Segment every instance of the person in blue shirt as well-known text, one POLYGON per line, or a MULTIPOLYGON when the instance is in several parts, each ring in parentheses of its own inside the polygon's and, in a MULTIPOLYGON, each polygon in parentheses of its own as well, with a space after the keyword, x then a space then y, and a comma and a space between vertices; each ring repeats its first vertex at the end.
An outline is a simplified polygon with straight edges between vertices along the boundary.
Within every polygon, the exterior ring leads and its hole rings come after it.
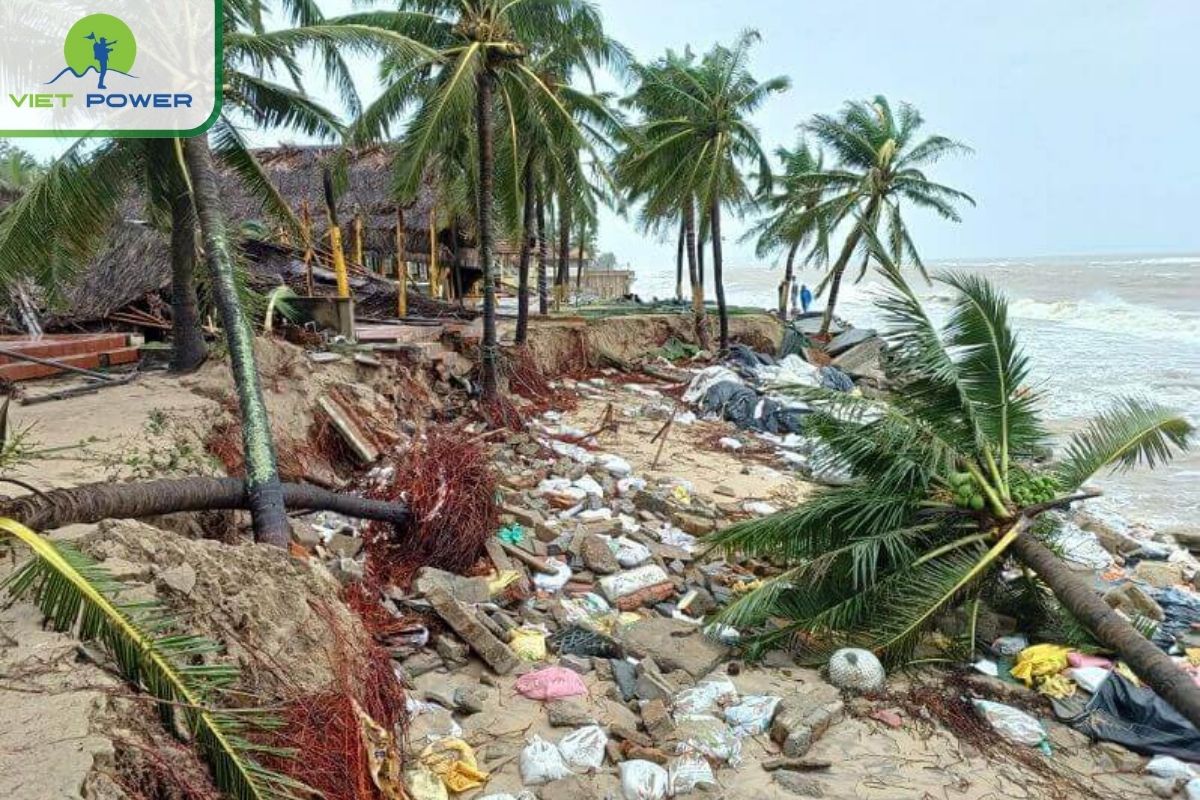
POLYGON ((801 287, 800 297, 802 309, 804 313, 807 313, 814 297, 806 284, 801 287))

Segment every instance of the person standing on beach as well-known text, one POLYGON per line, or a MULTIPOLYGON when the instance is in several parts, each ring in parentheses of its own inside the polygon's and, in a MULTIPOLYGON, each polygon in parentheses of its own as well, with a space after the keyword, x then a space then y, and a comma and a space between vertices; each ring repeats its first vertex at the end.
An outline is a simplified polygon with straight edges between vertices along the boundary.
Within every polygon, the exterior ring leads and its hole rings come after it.
POLYGON ((105 37, 101 37, 97 40, 94 33, 88 35, 88 39, 93 40, 93 53, 94 59, 99 63, 99 76, 98 89, 107 89, 104 82, 108 69, 109 57, 115 47, 116 42, 109 42, 105 37))
POLYGON ((800 292, 800 300, 803 313, 807 313, 812 302, 813 296, 807 285, 802 285, 800 292))

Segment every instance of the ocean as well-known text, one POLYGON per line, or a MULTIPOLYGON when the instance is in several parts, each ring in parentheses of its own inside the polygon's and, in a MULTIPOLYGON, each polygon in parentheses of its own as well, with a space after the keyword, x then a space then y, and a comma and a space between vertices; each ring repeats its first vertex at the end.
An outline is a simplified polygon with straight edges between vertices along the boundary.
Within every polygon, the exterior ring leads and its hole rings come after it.
MULTIPOLYGON (((1124 395, 1147 398, 1172 407, 1200 427, 1200 256, 1088 256, 930 262, 930 271, 955 270, 984 274, 1008 294, 1012 322, 1032 363, 1033 388, 1043 395, 1048 423, 1061 442, 1094 414, 1124 395)), ((1090 510, 1163 532, 1200 529, 1200 439, 1191 452, 1164 468, 1103 475, 1097 482, 1106 495, 1089 503, 1090 510)), ((777 267, 726 267, 727 299, 730 304, 772 307, 782 271, 777 267)), ((837 314, 859 327, 880 327, 882 320, 873 302, 885 289, 878 276, 869 274, 860 284, 843 286, 837 314)), ((638 270, 635 291, 644 298, 673 294, 673 266, 667 271, 638 270)), ((944 285, 926 286, 915 271, 911 279, 937 320, 943 319, 950 306, 951 294, 944 285)), ((807 272, 800 279, 815 287, 821 276, 807 272)))

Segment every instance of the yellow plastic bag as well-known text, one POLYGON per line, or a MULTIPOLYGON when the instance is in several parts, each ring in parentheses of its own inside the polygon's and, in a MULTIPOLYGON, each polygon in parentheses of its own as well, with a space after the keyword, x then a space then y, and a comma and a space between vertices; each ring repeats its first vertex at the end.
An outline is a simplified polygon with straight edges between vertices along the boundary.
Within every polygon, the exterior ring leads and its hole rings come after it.
POLYGON ((547 651, 545 634, 540 631, 522 628, 518 628, 511 631, 509 645, 516 655, 523 660, 535 662, 545 660, 547 656, 547 651))
POLYGON ((1062 674, 1055 674, 1047 677, 1042 680, 1038 687, 1039 693, 1057 699, 1061 699, 1073 696, 1077 690, 1077 685, 1074 681, 1062 674))
POLYGON ((479 770, 473 750, 467 743, 458 738, 448 737, 436 741, 427 746, 421 754, 420 759, 423 765, 436 774, 450 791, 457 793, 481 787, 485 784, 489 777, 489 773, 479 770))
POLYGON ((489 578, 488 585, 490 595, 494 596, 498 594, 521 578, 521 573, 514 570, 499 571, 494 577, 489 578))
POLYGON ((674 488, 672 493, 675 499, 681 503, 686 505, 690 505, 691 501, 690 493, 688 491, 683 485, 676 485, 674 488))
POLYGON ((1184 652, 1187 660, 1188 664, 1194 667, 1196 666, 1200 666, 1200 647, 1192 647, 1190 648, 1185 648, 1184 652))
POLYGON ((375 722, 361 707, 357 702, 352 700, 352 704, 360 725, 360 732, 367 755, 372 779, 384 800, 404 800, 405 796, 403 789, 400 764, 401 760, 396 744, 394 735, 375 722))
POLYGON ((1067 656, 1072 648, 1051 644, 1039 644, 1024 649, 1018 656, 1015 664, 1011 669, 1012 676, 1022 681, 1028 686, 1033 687, 1035 679, 1057 674, 1067 668, 1068 664, 1067 656))
POLYGON ((405 773, 407 787, 412 800, 450 800, 446 785, 439 776, 424 766, 420 766, 405 773))

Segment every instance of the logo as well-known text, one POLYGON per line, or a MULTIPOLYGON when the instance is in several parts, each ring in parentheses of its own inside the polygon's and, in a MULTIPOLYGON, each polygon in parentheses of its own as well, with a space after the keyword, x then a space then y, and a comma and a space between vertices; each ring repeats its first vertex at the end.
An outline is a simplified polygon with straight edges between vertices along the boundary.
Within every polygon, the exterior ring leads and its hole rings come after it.
POLYGON ((221 0, 27 0, 0 0, 0 130, 2 136, 126 135, 141 136, 189 136, 204 132, 215 122, 220 108, 221 32, 221 0))
POLYGON ((66 76, 72 76, 77 79, 86 79, 92 72, 97 75, 96 89, 109 90, 106 80, 111 74, 137 80, 131 72, 137 55, 136 39, 130 27, 122 20, 114 16, 102 13, 89 15, 76 22, 67 35, 63 50, 66 66, 46 84, 53 86, 66 76))

